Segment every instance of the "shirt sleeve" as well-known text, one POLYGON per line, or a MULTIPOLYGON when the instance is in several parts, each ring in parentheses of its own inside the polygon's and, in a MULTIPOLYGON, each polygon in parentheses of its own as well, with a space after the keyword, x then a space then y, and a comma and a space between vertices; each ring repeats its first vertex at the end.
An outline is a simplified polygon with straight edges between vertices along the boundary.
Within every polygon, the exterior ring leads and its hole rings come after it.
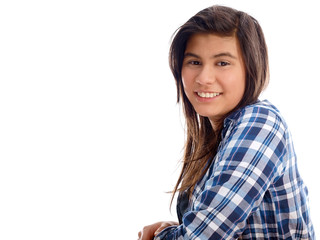
POLYGON ((273 111, 263 107, 256 106, 242 111, 240 116, 231 126, 222 142, 215 159, 215 163, 211 167, 213 168, 202 189, 195 197, 192 209, 183 216, 183 223, 176 227, 171 227, 166 229, 154 238, 155 240, 188 239, 236 239, 240 236, 245 227, 246 221, 251 212, 257 209, 266 191, 269 187, 282 173, 286 165, 283 160, 286 144, 286 131, 285 126, 278 114, 273 111))

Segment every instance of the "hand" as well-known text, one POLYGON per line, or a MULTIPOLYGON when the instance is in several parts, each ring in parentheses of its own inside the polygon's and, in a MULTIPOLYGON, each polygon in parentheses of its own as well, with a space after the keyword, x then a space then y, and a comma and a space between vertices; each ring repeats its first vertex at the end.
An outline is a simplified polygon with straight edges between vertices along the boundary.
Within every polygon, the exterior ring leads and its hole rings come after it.
POLYGON ((170 226, 178 225, 178 223, 176 222, 168 221, 166 222, 158 222, 151 225, 146 226, 138 233, 139 239, 137 240, 151 240, 164 229, 170 226))

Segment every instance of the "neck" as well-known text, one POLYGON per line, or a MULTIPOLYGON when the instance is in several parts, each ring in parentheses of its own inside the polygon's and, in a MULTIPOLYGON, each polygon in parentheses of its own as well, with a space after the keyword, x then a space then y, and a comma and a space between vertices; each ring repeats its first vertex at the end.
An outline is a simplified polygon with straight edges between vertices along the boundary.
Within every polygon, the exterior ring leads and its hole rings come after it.
POLYGON ((222 128, 223 119, 217 119, 209 118, 212 128, 216 133, 222 128))

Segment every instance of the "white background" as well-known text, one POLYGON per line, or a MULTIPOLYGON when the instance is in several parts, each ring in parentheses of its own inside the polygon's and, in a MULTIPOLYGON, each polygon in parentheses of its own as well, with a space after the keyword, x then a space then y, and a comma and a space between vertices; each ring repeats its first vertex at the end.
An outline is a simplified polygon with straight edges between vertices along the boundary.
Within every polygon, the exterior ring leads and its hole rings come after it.
POLYGON ((268 99, 280 109, 291 129, 298 157, 300 172, 309 189, 312 216, 316 232, 320 232, 319 205, 320 198, 317 188, 319 184, 319 101, 318 97, 320 41, 318 32, 320 19, 317 1, 254 1, 204 1, 177 0, 173 1, 113 1, 81 0, 23 1, 9 0, 0 2, 0 239, 136 239, 138 231, 145 225, 161 220, 175 220, 175 208, 169 211, 170 194, 164 192, 172 190, 180 169, 178 162, 181 158, 184 138, 182 111, 176 103, 176 89, 167 61, 171 35, 177 28, 198 11, 215 3, 219 3, 245 11, 257 18, 264 30, 269 49, 271 72, 271 80, 268 90, 261 96, 268 99))

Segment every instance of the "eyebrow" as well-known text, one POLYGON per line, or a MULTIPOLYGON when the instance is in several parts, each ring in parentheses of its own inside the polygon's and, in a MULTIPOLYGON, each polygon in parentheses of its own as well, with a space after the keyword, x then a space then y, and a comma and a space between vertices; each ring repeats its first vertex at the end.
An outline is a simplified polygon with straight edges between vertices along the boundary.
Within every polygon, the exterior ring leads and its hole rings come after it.
MULTIPOLYGON (((238 59, 230 53, 228 52, 223 52, 212 56, 212 58, 225 57, 230 57, 234 59, 238 59)), ((184 57, 194 57, 199 58, 201 57, 193 53, 189 52, 188 52, 184 54, 184 57)))

